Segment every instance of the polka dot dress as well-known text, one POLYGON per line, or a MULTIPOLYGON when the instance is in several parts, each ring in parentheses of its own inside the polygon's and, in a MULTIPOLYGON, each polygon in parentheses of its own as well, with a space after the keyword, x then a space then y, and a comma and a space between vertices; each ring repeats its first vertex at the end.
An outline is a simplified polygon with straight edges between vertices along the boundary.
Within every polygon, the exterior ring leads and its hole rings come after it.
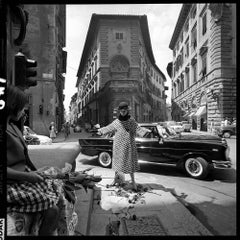
POLYGON ((113 170, 121 172, 125 174, 130 174, 140 170, 140 168, 138 162, 137 150, 135 140, 136 132, 138 128, 140 128, 137 123, 133 118, 131 118, 125 121, 121 121, 118 119, 114 120, 112 123, 107 126, 102 128, 99 130, 102 134, 106 134, 111 132, 115 132, 115 134, 113 144, 113 159, 112 168, 113 170))

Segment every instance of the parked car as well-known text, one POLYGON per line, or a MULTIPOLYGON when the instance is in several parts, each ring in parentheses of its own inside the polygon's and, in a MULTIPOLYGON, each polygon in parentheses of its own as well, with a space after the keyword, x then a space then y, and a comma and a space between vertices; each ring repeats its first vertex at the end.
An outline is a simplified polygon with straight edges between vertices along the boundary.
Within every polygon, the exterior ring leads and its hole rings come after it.
POLYGON ((182 121, 181 123, 182 123, 184 133, 185 132, 191 132, 192 125, 186 121, 182 121))
MULTIPOLYGON (((141 127, 147 128, 151 130, 142 137, 137 134, 136 141, 139 159, 151 162, 163 163, 168 164, 172 164, 184 170, 186 174, 193 178, 200 179, 206 178, 212 168, 231 168, 231 161, 229 157, 229 147, 225 139, 215 135, 205 134, 198 135, 193 133, 185 135, 177 134, 172 128, 160 126, 159 124, 140 124, 141 127), (162 136, 162 132, 167 132, 166 136, 162 136)), ((91 156, 97 155, 99 165, 103 167, 110 167, 112 163, 112 145, 114 136, 101 136, 96 137, 80 138, 79 141, 82 153, 91 156)))
POLYGON ((184 131, 184 127, 182 126, 181 122, 172 121, 168 121, 167 120, 166 125, 174 129, 176 133, 180 133, 184 131))
POLYGON ((82 130, 81 126, 80 125, 77 125, 73 126, 73 131, 76 132, 81 132, 82 130))
POLYGON ((24 137, 25 141, 28 145, 32 145, 47 144, 52 144, 52 139, 47 136, 43 135, 36 134, 30 127, 26 126, 24 126, 23 135, 23 139, 24 137))
POLYGON ((216 128, 215 129, 216 132, 220 137, 229 138, 233 135, 236 135, 236 124, 231 124, 233 125, 229 125, 216 128))

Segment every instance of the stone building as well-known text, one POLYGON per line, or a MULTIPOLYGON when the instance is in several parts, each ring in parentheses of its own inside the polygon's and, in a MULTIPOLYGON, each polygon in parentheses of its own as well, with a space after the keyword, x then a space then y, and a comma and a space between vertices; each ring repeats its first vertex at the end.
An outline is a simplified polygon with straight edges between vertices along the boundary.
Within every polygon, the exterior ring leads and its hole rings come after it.
POLYGON ((77 93, 75 93, 72 97, 70 103, 69 109, 69 113, 68 115, 70 124, 73 125, 74 123, 74 125, 78 124, 77 119, 78 121, 78 111, 77 100, 76 102, 77 98, 77 93))
MULTIPOLYGON (((26 111, 28 117, 25 125, 29 126, 39 134, 49 135, 48 127, 51 121, 55 122, 59 131, 64 120, 64 108, 63 104, 64 98, 63 92, 65 81, 65 77, 61 74, 66 73, 66 61, 67 53, 62 49, 65 47, 66 23, 66 9, 65 5, 27 5, 16 6, 22 11, 23 14, 27 14, 26 34, 23 43, 16 45, 14 42, 15 37, 19 35, 21 31, 21 20, 16 21, 16 17, 12 17, 8 22, 7 51, 8 51, 7 60, 7 77, 12 85, 14 82, 14 57, 16 53, 20 51, 29 59, 33 59, 37 61, 37 76, 33 78, 37 81, 37 86, 31 87, 25 91, 29 97, 29 105, 26 111)), ((9 16, 13 15, 10 10, 9 11, 9 16)))
POLYGON ((123 15, 105 15, 93 14, 90 23, 77 75, 78 79, 76 85, 78 92, 77 101, 79 117, 85 122, 100 123, 101 126, 108 124, 116 117, 117 113, 116 108, 121 101, 127 101, 131 108, 131 115, 139 122, 143 122, 162 121, 166 119, 166 98, 165 91, 168 88, 164 86, 166 79, 164 75, 156 65, 152 50, 147 20, 147 16, 123 15))
POLYGON ((236 4, 224 3, 214 4, 201 3, 203 4, 183 4, 169 47, 173 52, 173 58, 171 75, 172 83, 172 116, 174 120, 179 121, 187 118, 192 124, 193 129, 208 131, 211 121, 214 121, 215 126, 219 126, 222 120, 226 117, 230 119, 236 117, 236 4))

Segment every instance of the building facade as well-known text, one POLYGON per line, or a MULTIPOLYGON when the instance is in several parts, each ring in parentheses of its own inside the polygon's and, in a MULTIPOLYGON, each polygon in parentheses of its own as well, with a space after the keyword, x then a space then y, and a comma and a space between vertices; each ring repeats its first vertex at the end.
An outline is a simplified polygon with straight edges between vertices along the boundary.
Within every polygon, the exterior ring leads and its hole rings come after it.
POLYGON ((77 98, 77 93, 75 93, 72 97, 70 103, 68 117, 70 118, 68 119, 71 125, 75 125, 79 124, 78 121, 78 113, 77 98))
POLYGON ((166 119, 166 98, 165 91, 168 88, 164 86, 166 79, 164 75, 156 65, 153 55, 146 16, 120 15, 103 15, 93 14, 90 23, 83 52, 78 70, 76 86, 78 90, 77 100, 78 110, 78 117, 81 118, 81 122, 96 123, 100 123, 101 126, 110 123, 117 115, 117 106, 122 101, 127 101, 131 108, 131 115, 139 122, 162 121, 166 119))
POLYGON ((23 42, 19 44, 15 44, 15 40, 22 30, 21 20, 16 18, 17 14, 13 12, 12 8, 8 8, 7 18, 7 78, 10 83, 14 85, 14 56, 20 51, 29 59, 33 59, 37 61, 37 76, 33 78, 37 81, 37 86, 31 87, 24 91, 28 94, 29 100, 29 104, 26 112, 28 116, 25 125, 29 126, 39 134, 49 135, 49 122, 55 122, 59 131, 64 120, 64 108, 63 104, 64 98, 63 92, 65 81, 63 73, 66 73, 66 61, 67 55, 63 48, 65 47, 66 27, 66 9, 65 5, 16 5, 20 12, 27 14, 26 28, 25 30, 26 34, 23 42))
POLYGON ((172 84, 172 114, 173 120, 180 121, 186 119, 192 123, 192 128, 204 131, 208 131, 213 120, 215 127, 219 126, 224 118, 236 118, 236 4, 223 3, 215 4, 203 3, 201 4, 183 4, 169 47, 173 52, 173 58, 171 74, 172 84))

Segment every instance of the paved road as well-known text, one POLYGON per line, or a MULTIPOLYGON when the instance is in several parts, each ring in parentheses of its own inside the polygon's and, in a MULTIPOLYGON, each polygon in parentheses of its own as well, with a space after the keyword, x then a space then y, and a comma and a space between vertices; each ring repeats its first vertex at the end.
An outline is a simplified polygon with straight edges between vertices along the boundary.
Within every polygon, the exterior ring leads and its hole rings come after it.
MULTIPOLYGON (((140 161, 141 168, 141 172, 136 174, 136 181, 143 182, 143 178, 147 184, 148 182, 160 184, 163 188, 168 189, 177 195, 181 199, 188 204, 189 209, 198 219, 205 226, 215 235, 221 236, 236 235, 236 157, 236 139, 227 139, 230 146, 230 156, 233 160, 234 164, 232 169, 224 169, 226 170, 215 169, 206 180, 197 180, 187 177, 182 173, 178 171, 175 167, 159 164, 140 161)), ((98 166, 96 159, 80 154, 78 157, 78 167, 86 168, 92 166, 95 168, 91 172, 97 175, 108 176, 114 173, 109 169, 105 169, 98 166)), ((128 181, 128 176, 125 177, 128 181)))
MULTIPOLYGON (((152 163, 140 162, 141 170, 140 172, 136 174, 136 182, 155 183, 162 186, 162 188, 167 189, 188 204, 188 208, 209 231, 218 236, 236 235, 236 154, 236 139, 228 139, 231 150, 230 151, 230 155, 235 164, 232 169, 222 170, 214 170, 207 180, 197 180, 187 177, 182 173, 178 171, 175 167, 152 163)), ((52 161, 59 165, 59 161, 64 161, 63 156, 67 156, 74 148, 77 154, 76 146, 78 137, 86 135, 85 133, 72 133, 66 141, 63 136, 58 136, 55 143, 52 144, 64 153, 65 151, 69 152, 52 161)), ((90 173, 97 175, 106 176, 113 176, 114 172, 110 169, 105 169, 98 166, 96 159, 90 158, 80 153, 77 158, 78 159, 77 166, 83 169, 90 167, 94 167, 90 173)), ((126 176, 127 181, 130 176, 126 176)), ((31 148, 36 148, 36 146, 32 146, 31 148)))

